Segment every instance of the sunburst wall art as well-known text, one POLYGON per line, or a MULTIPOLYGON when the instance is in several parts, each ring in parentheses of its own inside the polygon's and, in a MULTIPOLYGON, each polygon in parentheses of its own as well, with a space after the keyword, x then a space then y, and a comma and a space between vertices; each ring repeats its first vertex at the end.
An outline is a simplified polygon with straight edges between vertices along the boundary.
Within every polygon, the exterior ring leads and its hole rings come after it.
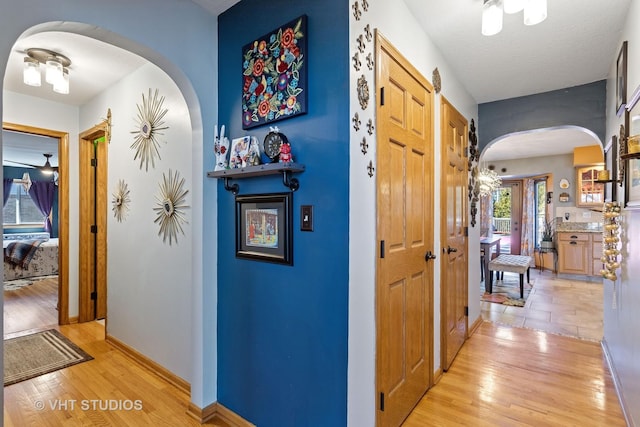
POLYGON ((153 210, 156 211, 156 218, 154 222, 160 225, 158 235, 163 237, 163 242, 169 241, 170 246, 174 240, 177 244, 177 239, 178 231, 184 235, 183 224, 187 223, 184 210, 189 207, 185 202, 185 198, 188 192, 184 187, 185 179, 180 177, 179 172, 172 173, 170 168, 168 176, 163 173, 163 180, 160 184, 160 194, 156 196, 157 203, 153 210))
POLYGON ((125 181, 121 179, 118 183, 112 199, 112 209, 114 216, 118 222, 122 222, 125 218, 127 213, 129 209, 130 199, 130 191, 125 181))
POLYGON ((159 97, 157 88, 153 94, 150 88, 147 98, 142 93, 142 104, 137 104, 138 114, 137 113, 136 129, 130 132, 135 135, 134 143, 129 147, 136 151, 134 160, 140 158, 140 170, 144 164, 147 172, 150 161, 153 168, 155 165, 155 158, 161 159, 159 151, 160 143, 158 139, 158 135, 163 135, 162 131, 168 129, 168 126, 162 126, 166 123, 162 120, 169 110, 163 107, 165 96, 159 97))

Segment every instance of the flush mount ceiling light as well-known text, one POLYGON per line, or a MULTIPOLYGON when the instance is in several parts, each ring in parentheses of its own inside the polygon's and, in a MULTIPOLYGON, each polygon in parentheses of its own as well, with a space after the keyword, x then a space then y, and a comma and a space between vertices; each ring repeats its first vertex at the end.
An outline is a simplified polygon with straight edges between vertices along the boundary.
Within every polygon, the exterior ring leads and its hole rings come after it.
POLYGON ((547 15, 547 0, 484 0, 482 11, 482 34, 488 36, 494 35, 498 33, 502 30, 503 18, 503 12, 510 14, 517 13, 524 9, 524 24, 529 26, 538 24, 546 19, 547 15))
POLYGON ((71 60, 67 57, 51 50, 39 48, 31 48, 26 50, 27 55, 24 59, 23 72, 23 82, 28 85, 39 87, 42 81, 40 69, 42 64, 45 69, 45 81, 53 86, 53 90, 58 93, 65 94, 69 93, 69 73, 68 69, 71 64, 71 60))

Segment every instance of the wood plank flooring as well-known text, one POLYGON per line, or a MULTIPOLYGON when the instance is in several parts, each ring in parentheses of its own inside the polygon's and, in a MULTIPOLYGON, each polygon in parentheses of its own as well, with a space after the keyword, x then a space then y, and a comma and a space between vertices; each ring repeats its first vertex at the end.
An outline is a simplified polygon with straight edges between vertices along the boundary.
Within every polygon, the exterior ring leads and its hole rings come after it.
MULTIPOLYGON (((524 308, 493 305, 483 308, 483 318, 502 323, 484 322, 465 344, 449 370, 423 398, 405 422, 404 427, 443 426, 625 426, 624 420, 600 346, 602 314, 597 302, 580 303, 585 298, 603 298, 597 284, 556 278, 548 273, 536 276, 535 291, 524 308), (547 332, 525 329, 517 326, 548 328, 547 332), (580 308, 592 305, 589 318, 580 308), (585 340, 555 334, 580 336, 585 340)), ((104 341, 104 327, 97 322, 56 327, 55 294, 45 297, 48 291, 40 287, 42 294, 34 293, 31 305, 27 298, 5 297, 5 333, 16 336, 27 330, 55 327, 92 355, 94 360, 4 388, 4 426, 43 426, 118 425, 193 426, 201 425, 186 414, 189 396, 154 375, 104 341), (82 410, 81 402, 118 400, 129 402, 142 401, 142 410, 82 410), (43 402, 49 407, 39 411, 35 402, 43 402), (20 317, 13 311, 18 306, 20 317), (51 407, 66 404, 67 408, 51 407)))

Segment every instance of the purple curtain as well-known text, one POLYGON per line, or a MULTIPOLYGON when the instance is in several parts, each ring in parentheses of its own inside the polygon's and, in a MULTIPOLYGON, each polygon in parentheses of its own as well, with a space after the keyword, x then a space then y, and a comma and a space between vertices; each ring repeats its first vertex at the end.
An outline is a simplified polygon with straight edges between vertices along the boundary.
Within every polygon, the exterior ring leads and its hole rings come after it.
POLYGON ((50 216, 52 209, 54 199, 55 185, 53 182, 41 181, 33 181, 29 193, 33 201, 45 217, 44 226, 44 231, 51 233, 52 227, 50 216))
POLYGON ((4 193, 3 194, 3 206, 5 206, 8 200, 9 200, 11 187, 13 183, 13 179, 4 179, 3 188, 4 193))

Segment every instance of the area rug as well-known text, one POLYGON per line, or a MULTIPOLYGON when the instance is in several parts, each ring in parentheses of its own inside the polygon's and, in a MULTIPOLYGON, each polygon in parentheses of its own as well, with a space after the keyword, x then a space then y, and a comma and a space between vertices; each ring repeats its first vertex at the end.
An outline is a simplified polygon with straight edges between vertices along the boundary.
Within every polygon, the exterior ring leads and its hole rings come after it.
POLYGON ((532 289, 535 280, 532 278, 529 284, 526 283, 526 274, 524 280, 523 298, 520 297, 519 275, 516 273, 505 273, 503 280, 494 280, 493 286, 491 294, 484 291, 484 282, 482 285, 482 290, 483 294, 480 300, 494 303, 512 306, 524 307, 526 303, 526 300, 532 289))
POLYGON ((4 281, 3 287, 4 291, 14 291, 33 284, 35 282, 41 280, 53 278, 57 279, 58 275, 49 275, 45 276, 41 276, 33 277, 26 279, 17 279, 6 281, 4 281))
POLYGON ((4 340, 4 385, 6 386, 58 370, 93 359, 92 357, 56 330, 52 329, 44 331, 9 339, 4 340))

